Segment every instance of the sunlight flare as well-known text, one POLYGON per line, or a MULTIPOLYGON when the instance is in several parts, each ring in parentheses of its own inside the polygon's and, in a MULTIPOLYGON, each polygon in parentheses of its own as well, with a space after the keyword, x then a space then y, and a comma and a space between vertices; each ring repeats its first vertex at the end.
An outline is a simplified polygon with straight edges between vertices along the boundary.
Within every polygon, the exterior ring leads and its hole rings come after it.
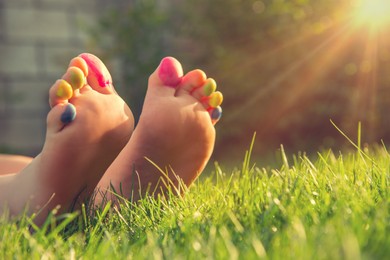
POLYGON ((371 25, 372 26, 379 27, 390 23, 390 0, 359 0, 356 4, 355 16, 358 23, 371 25))

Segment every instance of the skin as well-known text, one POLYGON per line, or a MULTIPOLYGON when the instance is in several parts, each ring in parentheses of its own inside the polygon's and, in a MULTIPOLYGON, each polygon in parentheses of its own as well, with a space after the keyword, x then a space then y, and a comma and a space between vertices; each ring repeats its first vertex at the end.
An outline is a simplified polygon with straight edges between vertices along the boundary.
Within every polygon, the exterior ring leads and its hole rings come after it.
MULTIPOLYGON (((169 187, 178 193, 182 193, 182 184, 189 186, 199 175, 203 170, 211 155, 214 147, 215 137, 215 130, 214 125, 219 118, 211 118, 210 114, 215 110, 208 102, 209 98, 205 94, 209 94, 209 86, 204 87, 208 83, 205 73, 200 70, 195 70, 188 73, 183 77, 182 67, 178 61, 172 58, 165 58, 150 78, 141 117, 131 139, 107 170, 97 187, 96 205, 99 206, 107 200, 118 201, 113 191, 132 200, 137 200, 146 193, 163 194, 169 187), (166 176, 159 170, 156 166, 162 169, 166 176), (163 180, 169 184, 164 185, 163 180)), ((218 107, 222 101, 222 95, 218 92, 221 97, 218 103, 213 105, 218 107)))
MULTIPOLYGON (((21 212, 27 200, 30 204, 29 212, 40 212, 36 221, 41 223, 49 211, 59 204, 67 210, 78 197, 79 201, 90 195, 95 187, 95 205, 99 206, 109 200, 119 202, 110 187, 117 191, 122 190, 121 195, 136 201, 146 193, 163 194, 171 187, 179 194, 183 193, 182 184, 189 186, 203 170, 211 155, 215 140, 215 130, 214 125, 219 120, 221 113, 222 94, 216 91, 215 81, 208 79, 202 70, 193 70, 183 76, 182 68, 179 62, 172 58, 166 58, 150 77, 148 89, 141 118, 131 138, 133 119, 130 111, 124 102, 115 94, 108 71, 97 57, 82 53, 81 58, 73 59, 69 67, 76 67, 87 76, 88 85, 74 91, 73 98, 66 100, 57 96, 59 86, 57 82, 50 91, 50 103, 53 108, 48 115, 48 134, 43 152, 34 159, 14 156, 0 156, 0 187, 11 187, 7 189, 0 189, 0 205, 8 204, 13 215, 21 212), (67 102, 73 103, 77 110, 76 119, 68 124, 58 123, 58 119, 67 102), (13 191, 18 186, 23 192, 14 197, 13 191), (8 174, 15 171, 20 171, 16 174, 8 174), (156 166, 160 167, 163 171, 158 170, 156 166)), ((73 77, 69 71, 62 77, 70 82, 73 77)))
MULTIPOLYGON (((42 152, 32 160, 28 158, 9 157, 10 161, 17 162, 14 166, 8 165, 1 170, 2 174, 0 178, 0 205, 8 207, 11 216, 16 215, 23 211, 27 204, 27 214, 37 213, 35 220, 37 224, 42 223, 50 211, 59 205, 62 211, 67 211, 76 206, 76 201, 82 201, 92 194, 97 183, 107 168, 128 141, 132 133, 134 122, 131 111, 125 103, 115 92, 112 85, 101 87, 96 80, 99 70, 107 71, 104 66, 95 56, 85 56, 84 59, 92 59, 99 64, 98 70, 88 70, 88 66, 83 58, 79 57, 71 61, 70 67, 80 66, 76 73, 84 73, 83 77, 88 79, 81 88, 74 88, 72 97, 68 99, 58 95, 58 89, 61 84, 57 81, 51 88, 49 94, 50 98, 49 102, 52 108, 47 117, 47 133, 45 143, 42 152), (61 119, 69 103, 73 104, 77 113, 74 121, 64 123, 61 119), (15 171, 13 174, 4 174, 15 171)), ((62 78, 67 79, 74 77, 68 70, 62 78)), ((108 72, 104 74, 111 83, 111 78, 108 72)), ((1 214, 4 207, 0 207, 1 214)))

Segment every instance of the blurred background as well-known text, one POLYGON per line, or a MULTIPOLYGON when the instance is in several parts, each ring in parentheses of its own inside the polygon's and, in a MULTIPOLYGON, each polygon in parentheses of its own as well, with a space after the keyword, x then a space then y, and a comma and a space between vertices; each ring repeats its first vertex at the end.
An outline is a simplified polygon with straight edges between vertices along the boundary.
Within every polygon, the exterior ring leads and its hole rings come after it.
POLYGON ((324 149, 347 149, 348 141, 332 125, 331 120, 353 140, 357 140, 358 122, 362 124, 362 143, 371 144, 390 141, 390 32, 390 2, 386 0, 201 0, 185 0, 82 1, 68 0, 55 1, 43 0, 0 0, 0 151, 34 156, 39 152, 44 141, 45 117, 49 109, 47 102, 47 89, 65 70, 69 59, 81 52, 91 52, 100 56, 112 72, 117 90, 129 103, 136 117, 140 114, 148 76, 156 67, 164 56, 174 56, 182 62, 185 71, 200 67, 217 81, 219 90, 224 94, 223 117, 216 127, 218 132, 214 159, 222 162, 241 160, 256 131, 254 154, 257 158, 271 158, 282 144, 288 153, 303 151, 311 153, 324 149))

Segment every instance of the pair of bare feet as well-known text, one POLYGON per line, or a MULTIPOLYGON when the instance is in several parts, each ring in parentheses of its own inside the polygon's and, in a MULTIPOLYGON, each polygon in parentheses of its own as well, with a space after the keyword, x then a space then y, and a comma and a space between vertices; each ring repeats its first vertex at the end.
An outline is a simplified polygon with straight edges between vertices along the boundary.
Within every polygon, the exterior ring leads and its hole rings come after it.
POLYGON ((37 213, 36 222, 41 223, 52 209, 60 205, 63 212, 69 210, 90 196, 95 195, 94 203, 98 206, 108 200, 118 201, 115 193, 132 200, 137 200, 146 193, 160 194, 171 188, 177 191, 181 184, 190 185, 202 171, 210 157, 214 146, 215 136, 214 124, 219 120, 221 113, 222 94, 215 91, 216 85, 212 79, 208 79, 202 70, 193 70, 184 75, 180 63, 173 58, 164 58, 156 70, 150 77, 141 117, 135 131, 133 116, 130 109, 115 91, 110 74, 105 66, 96 56, 89 54, 82 54, 72 60, 66 73, 51 88, 49 93, 51 110, 47 117, 47 134, 42 152, 35 159, 15 156, 0 156, 0 215, 6 207, 13 216, 27 208, 28 214, 37 213))

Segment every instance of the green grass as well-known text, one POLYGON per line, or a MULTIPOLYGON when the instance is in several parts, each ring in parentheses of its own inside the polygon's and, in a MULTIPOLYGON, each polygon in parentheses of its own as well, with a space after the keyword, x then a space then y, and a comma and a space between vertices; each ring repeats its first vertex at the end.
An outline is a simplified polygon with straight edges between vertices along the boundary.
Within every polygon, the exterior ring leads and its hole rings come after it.
POLYGON ((42 228, 30 226, 31 221, 26 215, 17 221, 0 219, 0 259, 37 259, 43 257, 73 259, 117 259, 134 258, 161 259, 188 258, 247 259, 260 258, 283 259, 387 259, 390 255, 390 194, 389 185, 390 155, 383 147, 370 150, 343 153, 321 152, 313 160, 305 156, 286 156, 282 150, 281 165, 277 168, 250 164, 249 151, 244 161, 238 168, 228 171, 216 164, 214 170, 193 185, 183 199, 172 195, 168 200, 145 198, 136 205, 125 203, 120 210, 109 205, 92 216, 84 211, 61 216, 62 222, 57 222, 51 217, 42 228))

